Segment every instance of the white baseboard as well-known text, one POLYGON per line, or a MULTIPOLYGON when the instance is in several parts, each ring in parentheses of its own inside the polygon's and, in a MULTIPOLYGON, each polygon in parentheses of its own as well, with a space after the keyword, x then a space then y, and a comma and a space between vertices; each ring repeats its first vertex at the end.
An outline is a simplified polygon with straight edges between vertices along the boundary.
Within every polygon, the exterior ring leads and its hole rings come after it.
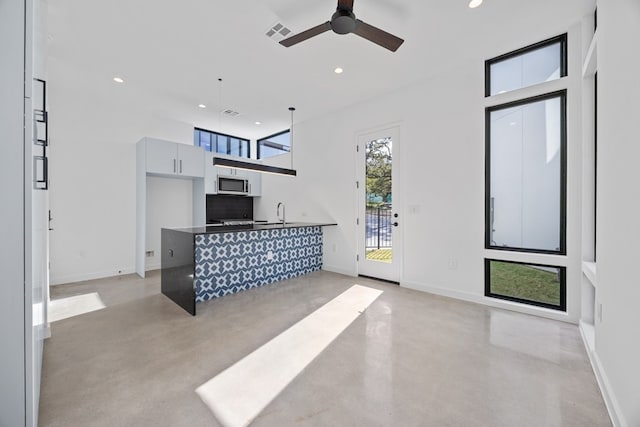
POLYGON ((448 289, 444 287, 432 286, 410 281, 401 281, 400 286, 407 288, 434 294, 489 306, 537 316, 574 324, 578 324, 578 319, 570 318, 567 313, 535 306, 487 297, 482 294, 477 294, 448 289))
POLYGON ((614 394, 607 376, 603 368, 599 358, 595 351, 591 349, 587 339, 587 334, 583 329, 582 322, 579 327, 585 348, 603 398, 610 418, 614 427, 627 427, 628 425, 624 419, 618 402, 614 394))
POLYGON ((430 293, 462 300, 467 301, 478 303, 482 303, 482 298, 480 295, 464 292, 449 289, 440 287, 426 285, 421 283, 408 281, 401 281, 399 286, 411 289, 430 293))
POLYGON ((54 286, 56 285, 65 284, 98 279, 123 275, 135 273, 135 269, 132 267, 127 269, 119 270, 114 270, 99 272, 88 273, 55 277, 50 278, 50 285, 54 286))
MULTIPOLYGON (((136 273, 134 268, 130 268, 125 270, 120 270, 80 274, 56 277, 52 277, 49 284, 53 286, 58 285, 79 282, 123 275, 136 273)), ((322 269, 327 271, 350 276, 356 276, 353 271, 350 271, 339 267, 327 265, 323 265, 322 269)), ((161 268, 161 263, 147 264, 145 267, 145 272, 157 270, 161 268)))

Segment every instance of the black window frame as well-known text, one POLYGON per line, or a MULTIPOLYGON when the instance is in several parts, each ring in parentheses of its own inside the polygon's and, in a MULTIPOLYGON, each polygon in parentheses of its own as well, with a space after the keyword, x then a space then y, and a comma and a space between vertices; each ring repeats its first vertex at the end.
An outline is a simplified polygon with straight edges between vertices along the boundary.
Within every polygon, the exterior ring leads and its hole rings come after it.
MULTIPOLYGON (((485 61, 485 97, 496 96, 491 94, 491 66, 494 64, 546 47, 560 42, 560 78, 568 76, 568 63, 567 59, 568 45, 567 47, 568 41, 567 33, 562 34, 522 48, 512 51, 485 61)), ((523 88, 513 89, 518 90, 523 88)))
POLYGON ((485 249, 543 254, 566 255, 567 251, 566 245, 567 223, 567 89, 551 92, 485 108, 485 249), (561 114, 561 145, 560 152, 561 156, 560 187, 560 250, 552 250, 521 248, 506 246, 497 246, 491 245, 491 133, 491 113, 495 111, 538 102, 556 98, 560 98, 561 114))
POLYGON ((196 127, 194 127, 194 132, 205 132, 214 135, 228 138, 226 143, 227 147, 226 153, 221 153, 217 151, 217 142, 214 150, 212 146, 211 152, 230 155, 242 158, 251 158, 251 143, 249 139, 245 138, 214 131, 207 129, 196 127), (247 156, 236 156, 235 154, 231 154, 231 145, 230 138, 236 139, 242 142, 246 142, 247 152, 247 156))
MULTIPOLYGON (((282 135, 286 133, 291 133, 291 129, 285 129, 285 130, 272 134, 262 138, 256 140, 257 158, 258 159, 262 159, 261 152, 261 150, 262 142, 271 138, 282 135)), ((291 149, 291 145, 288 146, 289 150, 287 151, 280 149, 283 151, 282 154, 290 153, 291 149)), ((270 148, 274 148, 278 149, 278 147, 272 147, 270 148)))
POLYGON ((532 262, 524 262, 489 258, 485 258, 485 272, 485 296, 488 297, 536 306, 559 311, 566 312, 567 308, 566 291, 566 266, 551 265, 532 262), (498 294, 491 293, 491 262, 498 262, 540 267, 555 268, 559 270, 560 298, 560 305, 555 305, 538 301, 498 294))

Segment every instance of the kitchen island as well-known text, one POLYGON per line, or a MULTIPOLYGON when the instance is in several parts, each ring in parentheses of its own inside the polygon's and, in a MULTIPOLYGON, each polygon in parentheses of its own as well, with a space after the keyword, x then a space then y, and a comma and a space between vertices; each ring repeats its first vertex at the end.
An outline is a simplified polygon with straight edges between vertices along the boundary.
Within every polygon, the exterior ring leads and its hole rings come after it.
POLYGON ((295 222, 222 226, 210 226, 186 228, 162 228, 161 233, 161 292, 192 315, 196 315, 196 303, 310 273, 322 269, 323 241, 322 227, 336 225, 331 223, 304 223, 295 222))

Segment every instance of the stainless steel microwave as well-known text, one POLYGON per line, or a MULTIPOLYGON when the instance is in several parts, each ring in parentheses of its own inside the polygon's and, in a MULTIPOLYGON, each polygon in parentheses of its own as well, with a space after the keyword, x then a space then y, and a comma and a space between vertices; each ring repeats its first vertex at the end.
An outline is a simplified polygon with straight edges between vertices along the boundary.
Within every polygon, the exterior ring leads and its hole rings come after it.
POLYGON ((230 176, 226 175, 217 175, 217 193, 220 194, 245 195, 248 195, 250 191, 249 183, 248 180, 241 177, 230 176))

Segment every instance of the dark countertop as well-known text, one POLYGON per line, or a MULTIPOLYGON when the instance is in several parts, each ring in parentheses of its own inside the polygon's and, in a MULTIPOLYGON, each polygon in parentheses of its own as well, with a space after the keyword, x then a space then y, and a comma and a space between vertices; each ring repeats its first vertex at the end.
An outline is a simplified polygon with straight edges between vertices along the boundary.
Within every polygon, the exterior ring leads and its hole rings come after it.
POLYGON ((170 230, 197 235, 198 234, 204 234, 225 233, 247 231, 254 231, 269 230, 285 228, 295 228, 321 226, 336 226, 338 223, 316 223, 294 222, 288 222, 284 224, 280 223, 259 223, 248 225, 209 225, 202 227, 172 228, 168 228, 170 230))

